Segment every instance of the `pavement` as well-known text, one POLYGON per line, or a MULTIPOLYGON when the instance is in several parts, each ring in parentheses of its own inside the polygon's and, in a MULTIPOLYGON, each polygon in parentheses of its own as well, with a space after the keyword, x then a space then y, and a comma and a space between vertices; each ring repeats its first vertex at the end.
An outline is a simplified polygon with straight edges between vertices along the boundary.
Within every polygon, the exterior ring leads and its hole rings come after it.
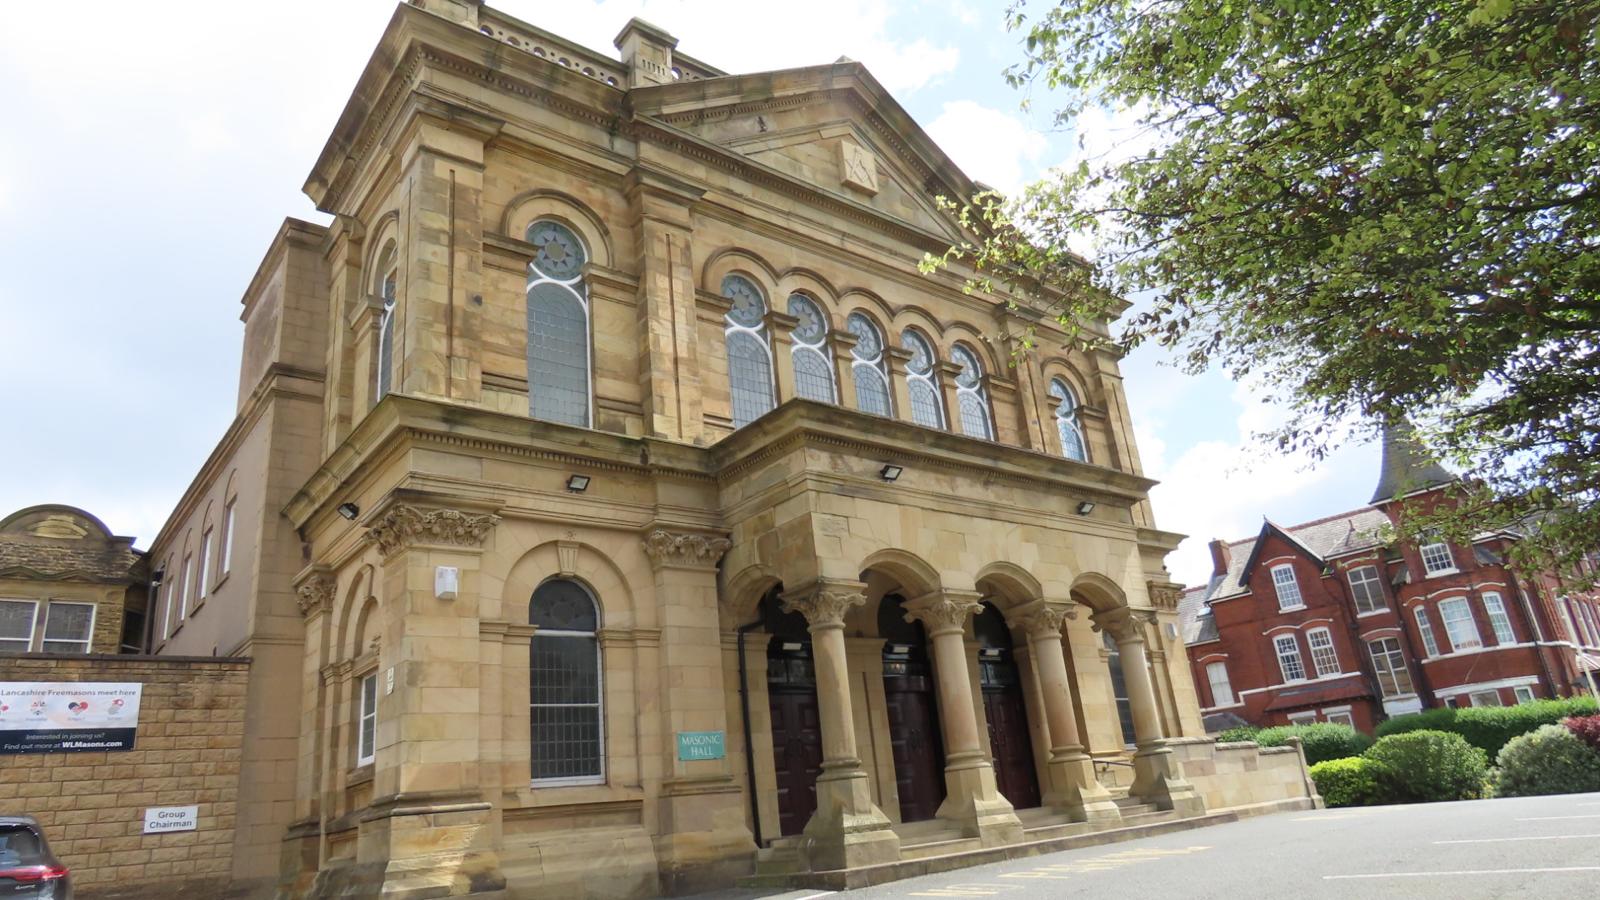
POLYGON ((1016 900, 1088 896, 1210 898, 1427 898, 1470 900, 1474 898, 1600 898, 1600 793, 1540 797, 1280 813, 1167 835, 992 864, 839 893, 813 890, 736 890, 697 895, 695 900, 877 900, 881 898, 990 898, 1016 900))

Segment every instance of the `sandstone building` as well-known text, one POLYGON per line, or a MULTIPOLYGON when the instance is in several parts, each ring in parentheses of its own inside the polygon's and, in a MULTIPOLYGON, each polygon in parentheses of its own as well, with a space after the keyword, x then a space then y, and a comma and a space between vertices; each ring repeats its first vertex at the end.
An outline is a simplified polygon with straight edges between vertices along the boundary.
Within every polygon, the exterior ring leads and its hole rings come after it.
POLYGON ((729 882, 757 871, 776 877, 882 871, 913 859, 1034 846, 1048 838, 1235 807, 1314 804, 1297 754, 1216 749, 1204 739, 1164 559, 1179 539, 1153 523, 1116 357, 1070 350, 1048 314, 964 290, 960 272, 924 277, 915 262, 962 236, 934 200, 975 188, 861 65, 851 62, 732 76, 677 51, 673 37, 637 19, 623 28, 612 60, 468 0, 418 0, 398 7, 304 187, 332 224, 284 223, 245 294, 238 415, 148 552, 159 580, 148 644, 159 655, 250 657, 232 875, 238 889, 286 896, 643 896, 729 882))

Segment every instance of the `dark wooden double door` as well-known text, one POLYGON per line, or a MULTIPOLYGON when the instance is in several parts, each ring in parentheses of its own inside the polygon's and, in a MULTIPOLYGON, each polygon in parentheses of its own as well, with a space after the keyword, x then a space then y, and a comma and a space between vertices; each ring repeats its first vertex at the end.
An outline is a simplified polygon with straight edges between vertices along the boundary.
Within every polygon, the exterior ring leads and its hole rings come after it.
POLYGON ((802 651, 770 652, 768 662, 768 686, 780 830, 782 835, 800 834, 816 809, 816 783, 823 759, 819 714, 813 667, 808 644, 802 651))
POLYGON ((1015 809, 1037 808, 1042 802, 1025 704, 1015 665, 1007 658, 983 663, 980 680, 997 787, 1015 809))
POLYGON ((926 660, 919 654, 894 655, 885 654, 885 701, 901 818, 904 823, 933 819, 946 796, 941 728, 934 693, 935 688, 926 660))

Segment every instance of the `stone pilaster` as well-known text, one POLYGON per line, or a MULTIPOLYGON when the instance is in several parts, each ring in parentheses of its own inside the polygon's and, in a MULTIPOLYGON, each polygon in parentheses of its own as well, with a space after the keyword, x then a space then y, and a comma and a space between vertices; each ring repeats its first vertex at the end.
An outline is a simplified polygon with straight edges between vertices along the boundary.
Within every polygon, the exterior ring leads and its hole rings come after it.
POLYGON ((960 823, 965 831, 990 846, 1020 841, 1023 829, 1011 805, 998 790, 992 764, 982 747, 975 709, 971 670, 967 662, 965 632, 968 619, 981 608, 976 592, 938 591, 906 604, 906 620, 922 622, 932 646, 946 754, 946 797, 936 816, 960 823))
POLYGON ((691 209, 704 192, 650 169, 639 167, 629 173, 625 186, 635 220, 639 279, 637 311, 639 330, 639 380, 644 402, 645 434, 690 442, 702 441, 701 363, 698 350, 696 283, 693 267, 691 209))
POLYGON ((817 778, 817 810, 806 826, 802 855, 810 870, 836 870, 893 861, 899 858, 899 840, 887 818, 872 800, 869 780, 861 765, 856 742, 848 672, 847 647, 843 632, 846 612, 866 602, 863 583, 819 579, 803 588, 784 593, 781 607, 787 612, 799 612, 806 618, 812 639, 823 752, 822 774, 817 778))

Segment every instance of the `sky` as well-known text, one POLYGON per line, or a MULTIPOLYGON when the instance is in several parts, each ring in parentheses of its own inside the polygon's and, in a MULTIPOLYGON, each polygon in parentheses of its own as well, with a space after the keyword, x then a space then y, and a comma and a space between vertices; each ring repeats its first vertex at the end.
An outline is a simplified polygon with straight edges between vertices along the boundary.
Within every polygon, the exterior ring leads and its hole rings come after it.
MULTIPOLYGON (((242 332, 240 297, 284 215, 327 222, 299 190, 396 4, 390 0, 137 3, 78 0, 68 21, 46 3, 9 9, 0 36, 0 96, 6 99, 8 125, 0 131, 0 473, 0 516, 38 502, 79 505, 146 547, 233 417, 242 332)), ((1098 111, 1066 129, 1052 126, 1047 95, 1035 95, 1030 111, 1000 73, 1020 57, 1020 35, 1004 30, 1004 2, 847 0, 761 5, 721 0, 499 0, 490 6, 612 56, 612 39, 629 17, 641 16, 675 35, 683 52, 733 73, 828 63, 844 55, 863 63, 971 178, 1011 191, 1048 170, 1136 139, 1128 116, 1098 111)), ((1160 348, 1141 348, 1123 362, 1123 372, 1146 474, 1163 481, 1151 493, 1159 528, 1192 535, 1167 561, 1176 581, 1199 584, 1210 573, 1207 539, 1253 537, 1265 517, 1292 524, 1363 505, 1376 482, 1379 453, 1371 444, 1342 448, 1320 464, 1267 455, 1250 438, 1282 416, 1258 390, 1214 371, 1195 378, 1174 369, 1160 348)))

